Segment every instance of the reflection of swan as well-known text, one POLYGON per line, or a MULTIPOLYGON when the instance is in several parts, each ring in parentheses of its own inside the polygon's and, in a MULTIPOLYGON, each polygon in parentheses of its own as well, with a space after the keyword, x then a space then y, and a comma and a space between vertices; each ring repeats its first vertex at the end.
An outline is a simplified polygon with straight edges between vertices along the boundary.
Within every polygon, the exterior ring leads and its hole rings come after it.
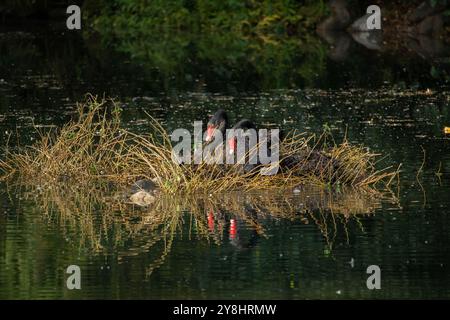
MULTIPOLYGON (((249 229, 247 224, 239 215, 230 220, 229 238, 232 245, 241 250, 246 249, 250 249, 256 246, 257 243, 260 236, 255 228, 251 228, 249 234, 244 235, 244 229, 249 229)), ((244 206, 244 212, 248 215, 245 217, 252 220, 252 221, 257 223, 258 216, 256 210, 248 202, 244 206)))
POLYGON ((238 193, 229 193, 216 197, 160 195, 151 206, 139 208, 125 204, 122 199, 109 190, 94 187, 84 188, 74 185, 66 185, 55 183, 45 186, 39 185, 33 186, 27 181, 26 190, 11 186, 20 197, 28 201, 34 201, 33 210, 38 210, 39 214, 33 213, 32 218, 41 217, 42 212, 47 213, 48 222, 54 224, 56 220, 61 230, 67 237, 73 237, 71 242, 77 248, 81 246, 95 252, 114 252, 119 263, 132 256, 142 256, 148 265, 147 271, 148 275, 164 263, 178 234, 189 234, 182 239, 202 239, 217 245, 229 241, 231 245, 239 250, 247 250, 257 245, 259 239, 265 236, 266 222, 275 220, 298 221, 302 223, 315 223, 329 244, 333 241, 340 225, 345 229, 348 222, 353 219, 358 219, 358 215, 365 215, 373 213, 375 209, 381 207, 381 200, 385 199, 396 205, 396 200, 393 195, 373 194, 359 193, 352 189, 342 189, 341 193, 327 192, 322 189, 304 187, 295 195, 290 192, 283 194, 275 194, 270 192, 238 193), (191 238, 191 232, 196 234, 191 238))
MULTIPOLYGON (((227 233, 230 244, 239 250, 246 250, 255 247, 260 236, 256 228, 249 227, 248 223, 243 219, 241 215, 236 215, 232 214, 227 220, 227 216, 223 214, 222 210, 216 211, 210 210, 207 215, 208 228, 211 233, 217 232, 222 233, 223 231, 223 226, 227 226, 227 233), (244 232, 248 229, 248 233, 244 232), (215 226, 217 221, 217 227, 215 226)), ((257 211, 248 204, 244 204, 244 212, 248 214, 245 218, 253 221, 257 221, 257 211)))
POLYGON ((233 246, 239 250, 243 250, 250 249, 256 246, 257 242, 258 242, 259 236, 255 229, 251 229, 249 234, 245 235, 243 232, 246 226, 243 221, 236 217, 231 219, 230 218, 229 238, 230 242, 233 246))

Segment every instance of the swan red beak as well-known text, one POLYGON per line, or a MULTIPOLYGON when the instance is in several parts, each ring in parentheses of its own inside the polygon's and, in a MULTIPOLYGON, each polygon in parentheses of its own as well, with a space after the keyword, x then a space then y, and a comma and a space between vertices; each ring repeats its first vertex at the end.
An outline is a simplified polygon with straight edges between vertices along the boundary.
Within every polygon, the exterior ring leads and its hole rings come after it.
POLYGON ((213 140, 212 139, 214 135, 214 133, 216 129, 216 127, 212 125, 209 125, 207 128, 207 132, 205 140, 207 141, 205 142, 209 142, 213 140))
POLYGON ((236 138, 232 138, 228 140, 229 148, 229 153, 230 155, 234 154, 234 153, 236 150, 236 138))

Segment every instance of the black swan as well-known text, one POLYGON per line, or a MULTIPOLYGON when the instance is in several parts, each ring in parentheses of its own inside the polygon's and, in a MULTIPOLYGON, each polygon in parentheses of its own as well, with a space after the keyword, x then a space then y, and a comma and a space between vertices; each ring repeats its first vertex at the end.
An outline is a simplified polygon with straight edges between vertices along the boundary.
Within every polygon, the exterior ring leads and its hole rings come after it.
MULTIPOLYGON (((280 167, 281 171, 295 169, 295 174, 300 175, 312 174, 321 175, 325 173, 331 173, 331 175, 340 168, 337 160, 332 158, 320 151, 314 150, 305 150, 305 151, 284 157, 281 153, 280 158, 280 167)), ((226 111, 220 108, 211 118, 208 123, 206 139, 207 143, 212 141, 216 130, 220 131, 223 138, 225 138, 228 121, 228 117, 226 111)), ((245 131, 252 129, 256 129, 256 127, 252 121, 247 119, 243 119, 236 124, 232 129, 243 129, 245 136, 245 131)), ((230 138, 228 142, 230 153, 236 153, 237 145, 236 138, 230 138)), ((252 165, 247 163, 243 166, 244 172, 248 172, 254 169, 257 165, 252 165)), ((284 131, 280 129, 280 135, 279 140, 282 141, 285 136, 284 131)), ((268 148, 270 151, 270 139, 268 142, 268 148)))
MULTIPOLYGON (((207 124, 207 128, 205 140, 207 146, 213 142, 218 130, 223 142, 226 138, 226 131, 228 128, 228 116, 225 110, 219 108, 212 116, 209 120, 207 124)), ((247 134, 249 129, 253 129, 256 131, 255 125, 251 121, 247 119, 243 119, 236 124, 232 129, 235 130, 242 129, 244 136, 247 134)), ((237 147, 237 143, 236 138, 232 138, 228 140, 229 152, 230 155, 235 155, 237 147)), ((255 168, 255 164, 250 164, 246 162, 245 164, 236 166, 238 169, 244 173, 246 173, 255 168)), ((223 143, 216 146, 220 148, 219 158, 221 158, 223 162, 225 153, 226 145, 227 144, 223 143)))
MULTIPOLYGON (((242 119, 231 129, 236 130, 241 129, 244 131, 243 135, 245 136, 246 135, 248 130, 252 129, 256 131, 256 127, 253 122, 247 119, 242 119)), ((228 142, 230 153, 231 154, 235 153, 237 148, 237 138, 235 137, 230 139, 229 138, 228 142)))
POLYGON ((225 110, 221 109, 220 109, 215 112, 215 113, 210 119, 207 124, 207 134, 205 139, 207 143, 212 141, 215 134, 215 130, 219 130, 222 134, 223 137, 228 124, 228 117, 225 110))

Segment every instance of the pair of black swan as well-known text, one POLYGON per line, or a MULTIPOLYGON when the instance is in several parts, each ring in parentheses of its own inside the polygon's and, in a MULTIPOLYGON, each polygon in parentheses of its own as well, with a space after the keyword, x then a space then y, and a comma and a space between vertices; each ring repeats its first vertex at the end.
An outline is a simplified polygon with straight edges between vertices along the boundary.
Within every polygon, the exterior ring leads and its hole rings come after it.
MULTIPOLYGON (((319 176, 326 172, 334 172, 339 169, 339 163, 334 159, 317 150, 309 150, 284 157, 280 155, 280 159, 279 167, 281 171, 294 169, 294 174, 299 175, 303 175, 314 174, 319 176)), ((219 108, 209 120, 207 124, 207 128, 205 140, 207 144, 211 143, 214 139, 217 129, 224 139, 228 128, 228 116, 225 110, 219 108)), ((130 189, 130 192, 138 198, 138 202, 144 202, 138 197, 148 197, 148 193, 153 198, 158 191, 158 187, 155 182, 147 179, 143 179, 135 182, 130 189)), ((241 129, 245 131, 252 129, 256 130, 255 124, 251 121, 247 119, 241 119, 232 129, 241 129)), ((247 173, 251 171, 258 173, 254 169, 258 167, 259 163, 255 165, 247 163, 240 165, 242 173, 247 173)), ((235 152, 237 146, 235 137, 228 141, 230 151, 235 152)), ((284 134, 280 130, 280 141, 284 139, 284 134)))
MULTIPOLYGON (((339 165, 336 160, 317 150, 309 150, 284 157, 280 154, 280 167, 281 171, 288 169, 296 168, 296 174, 301 175, 313 174, 320 175, 327 171, 329 172, 333 172, 338 169, 339 165)), ((207 124, 206 142, 210 143, 213 139, 216 130, 220 131, 220 132, 224 138, 228 123, 228 117, 226 111, 222 109, 218 109, 210 119, 207 124)), ((243 119, 236 124, 232 129, 242 129, 245 131, 251 129, 257 129, 253 122, 247 119, 243 119)), ((236 141, 234 137, 228 141, 231 152, 236 149, 236 141)), ((282 141, 284 137, 284 133, 280 129, 280 141, 282 141)))

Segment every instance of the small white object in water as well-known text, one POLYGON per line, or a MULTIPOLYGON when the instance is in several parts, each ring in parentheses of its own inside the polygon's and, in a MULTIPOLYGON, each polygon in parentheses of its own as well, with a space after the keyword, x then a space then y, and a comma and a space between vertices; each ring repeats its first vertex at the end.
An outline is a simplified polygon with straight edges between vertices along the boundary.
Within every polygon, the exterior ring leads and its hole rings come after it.
POLYGON ((336 293, 336 294, 340 295, 342 293, 341 290, 337 290, 336 293))
POLYGON ((349 262, 349 263, 352 269, 354 266, 354 258, 351 258, 349 262))
POLYGON ((299 189, 295 188, 293 191, 294 194, 299 194, 301 191, 299 189))

